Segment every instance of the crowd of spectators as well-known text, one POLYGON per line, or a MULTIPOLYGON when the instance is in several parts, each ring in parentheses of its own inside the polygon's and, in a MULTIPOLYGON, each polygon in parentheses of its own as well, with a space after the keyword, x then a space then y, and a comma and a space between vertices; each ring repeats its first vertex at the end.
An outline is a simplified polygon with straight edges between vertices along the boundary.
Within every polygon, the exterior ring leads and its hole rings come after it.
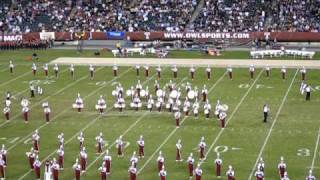
POLYGON ((304 31, 320 32, 320 0, 204 0, 203 8, 199 0, 89 0, 1 0, 0 7, 0 31, 7 33, 21 33, 33 31, 59 31, 76 32, 85 30, 90 31, 168 31, 172 32, 179 31, 227 32, 275 31, 304 31), (197 15, 193 22, 191 19, 194 13, 197 15))

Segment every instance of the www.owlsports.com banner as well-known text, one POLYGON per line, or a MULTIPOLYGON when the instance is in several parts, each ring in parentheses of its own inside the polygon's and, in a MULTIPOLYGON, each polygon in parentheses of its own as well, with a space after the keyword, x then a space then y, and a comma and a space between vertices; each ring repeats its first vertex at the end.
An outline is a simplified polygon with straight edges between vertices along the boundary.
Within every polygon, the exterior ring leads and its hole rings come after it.
POLYGON ((20 34, 0 34, 0 42, 12 42, 21 41, 28 42, 33 41, 48 40, 63 41, 86 40, 120 40, 143 41, 151 41, 158 40, 162 41, 183 40, 198 40, 203 42, 213 40, 232 40, 249 41, 258 39, 259 40, 273 40, 275 39, 279 42, 320 42, 320 32, 162 32, 158 31, 154 32, 125 32, 121 31, 119 32, 75 32, 77 33, 69 32, 36 32, 20 34))

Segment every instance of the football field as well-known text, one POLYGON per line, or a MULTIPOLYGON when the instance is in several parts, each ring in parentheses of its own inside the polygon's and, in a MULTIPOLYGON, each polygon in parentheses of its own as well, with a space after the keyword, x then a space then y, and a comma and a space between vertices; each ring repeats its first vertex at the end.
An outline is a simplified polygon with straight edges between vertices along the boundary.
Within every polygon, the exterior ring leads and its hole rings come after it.
MULTIPOLYGON (((120 66, 118 76, 114 78, 111 66, 97 66, 95 72, 93 81, 89 76, 88 66, 75 66, 75 79, 70 77, 69 66, 61 64, 59 76, 55 78, 51 64, 49 68, 49 78, 45 77, 42 67, 44 63, 54 59, 46 58, 37 62, 38 68, 37 76, 33 76, 31 69, 32 62, 19 59, 13 61, 15 65, 14 73, 10 74, 8 66, 8 61, 2 60, 0 68, 0 92, 5 100, 5 92, 10 91, 13 96, 10 121, 6 121, 3 115, 0 121, 0 145, 5 144, 8 150, 7 179, 12 180, 24 179, 29 180, 35 179, 35 173, 30 170, 26 154, 32 146, 31 136, 37 128, 41 134, 39 159, 44 162, 48 159, 57 158, 58 140, 57 135, 63 132, 65 136, 65 168, 59 174, 60 179, 67 180, 74 179, 72 167, 79 155, 79 142, 77 138, 80 132, 84 132, 85 140, 85 145, 88 155, 88 168, 87 173, 82 175, 80 179, 100 179, 100 173, 98 169, 102 163, 103 154, 96 154, 96 143, 95 138, 101 131, 106 141, 104 151, 109 150, 112 156, 112 167, 109 179, 120 180, 129 179, 128 170, 132 153, 138 149, 137 141, 142 134, 145 140, 145 157, 138 162, 138 179, 149 180, 159 179, 156 160, 160 151, 164 153, 166 170, 168 174, 167 178, 173 180, 189 179, 187 158, 192 151, 197 164, 199 160, 198 146, 201 136, 205 137, 207 159, 202 163, 203 179, 220 179, 215 176, 215 165, 216 153, 219 152, 223 161, 223 175, 222 179, 226 179, 225 173, 229 165, 233 166, 237 179, 244 180, 254 179, 253 175, 259 158, 263 157, 266 166, 265 171, 265 178, 274 180, 279 179, 277 167, 282 155, 287 165, 288 174, 291 179, 305 179, 309 169, 313 169, 316 176, 320 175, 319 149, 320 121, 318 112, 320 100, 320 81, 319 70, 313 69, 307 69, 307 81, 312 87, 311 101, 305 101, 305 95, 300 95, 301 74, 299 70, 295 68, 287 69, 287 78, 282 80, 280 69, 271 69, 271 77, 267 77, 264 69, 257 68, 253 79, 250 78, 248 68, 233 68, 233 80, 229 79, 225 68, 218 68, 212 67, 212 78, 207 81, 205 67, 196 67, 195 80, 191 79, 188 66, 179 68, 178 78, 174 79, 172 74, 171 67, 163 67, 161 80, 157 78, 155 66, 151 67, 151 73, 149 77, 145 77, 143 68, 140 72, 140 76, 136 76, 135 66, 120 66), (155 96, 154 89, 155 79, 163 87, 171 80, 181 88, 183 100, 186 95, 185 88, 187 82, 201 91, 203 84, 207 86, 210 102, 214 110, 217 99, 229 106, 226 128, 222 129, 220 123, 212 112, 209 120, 205 118, 203 111, 203 102, 200 106, 200 115, 198 119, 192 115, 181 117, 181 127, 176 129, 174 115, 166 110, 158 113, 155 108, 152 112, 146 110, 146 100, 142 98, 143 108, 137 112, 130 108, 131 97, 126 97, 126 108, 122 113, 112 107, 116 99, 111 94, 119 82, 126 90, 137 84, 139 79, 144 88, 148 86, 150 93, 155 96), (31 103, 29 124, 24 123, 20 102, 22 97, 28 97, 31 103), (105 114, 100 115, 94 107, 100 95, 106 96, 107 110, 105 114), (126 143, 124 158, 118 158, 115 140, 121 135, 126 143), (29 82, 37 84, 43 88, 45 94, 30 98, 29 82), (79 92, 82 96, 85 106, 81 114, 71 108, 79 92), (46 124, 42 106, 45 101, 49 102, 52 110, 51 121, 46 124), (183 162, 175 162, 177 140, 182 139, 182 152, 183 162), (263 104, 268 104, 271 110, 271 115, 267 123, 263 123, 263 104)), ((44 166, 42 166, 42 175, 44 174, 44 166)), ((3 102, 1 108, 5 107, 3 102)))

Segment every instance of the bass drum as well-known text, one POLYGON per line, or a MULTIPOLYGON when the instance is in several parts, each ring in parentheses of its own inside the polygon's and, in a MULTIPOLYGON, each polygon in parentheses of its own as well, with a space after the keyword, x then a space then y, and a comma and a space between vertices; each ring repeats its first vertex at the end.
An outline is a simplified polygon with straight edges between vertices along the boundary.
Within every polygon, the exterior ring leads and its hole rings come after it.
POLYGON ((170 97, 174 99, 177 98, 178 94, 178 91, 176 90, 172 90, 170 94, 170 97))
POLYGON ((157 97, 162 97, 163 95, 163 90, 159 89, 159 91, 158 89, 156 93, 157 97))
POLYGON ((195 98, 195 92, 192 90, 190 90, 187 95, 190 100, 191 98, 191 100, 195 98))

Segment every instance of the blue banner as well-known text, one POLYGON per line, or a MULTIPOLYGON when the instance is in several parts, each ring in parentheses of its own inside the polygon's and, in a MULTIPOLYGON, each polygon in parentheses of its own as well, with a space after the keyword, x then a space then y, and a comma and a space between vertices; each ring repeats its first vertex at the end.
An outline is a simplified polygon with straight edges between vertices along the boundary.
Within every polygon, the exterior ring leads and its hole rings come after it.
POLYGON ((123 40, 125 37, 125 32, 118 32, 110 31, 112 32, 107 32, 106 34, 108 39, 119 40, 123 40))

